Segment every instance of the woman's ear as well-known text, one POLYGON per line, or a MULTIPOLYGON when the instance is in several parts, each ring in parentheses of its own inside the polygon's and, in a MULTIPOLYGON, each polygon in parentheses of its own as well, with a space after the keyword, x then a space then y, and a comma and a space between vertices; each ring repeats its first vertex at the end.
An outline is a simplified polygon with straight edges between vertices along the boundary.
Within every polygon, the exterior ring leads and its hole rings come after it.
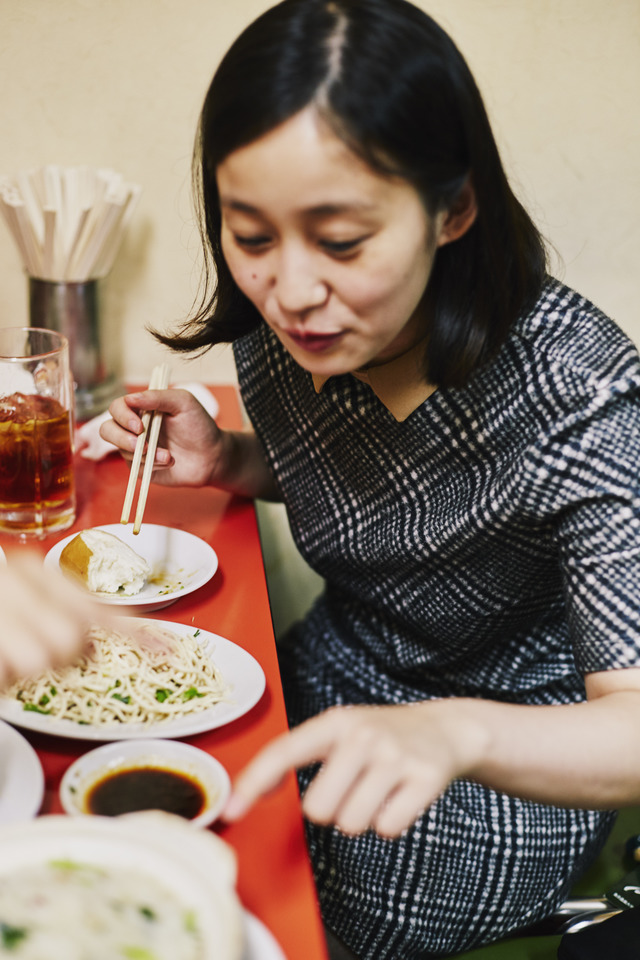
POLYGON ((474 223, 478 212, 475 191, 470 175, 466 180, 461 190, 450 208, 445 211, 438 235, 437 245, 441 246, 458 239, 464 235, 474 223))

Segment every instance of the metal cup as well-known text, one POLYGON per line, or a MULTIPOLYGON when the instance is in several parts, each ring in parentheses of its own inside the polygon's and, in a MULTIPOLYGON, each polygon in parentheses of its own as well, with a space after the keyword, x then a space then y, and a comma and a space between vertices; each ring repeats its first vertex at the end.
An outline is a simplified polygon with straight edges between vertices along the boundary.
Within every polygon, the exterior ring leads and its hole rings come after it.
POLYGON ((104 333, 101 327, 98 291, 98 283, 96 279, 81 282, 58 282, 29 277, 29 304, 31 325, 57 331, 66 337, 69 343, 71 368, 75 385, 76 418, 82 421, 104 411, 112 400, 123 391, 108 361, 104 333))
POLYGON ((60 334, 43 328, 0 328, 0 532, 16 534, 22 538, 38 538, 66 529, 75 519, 76 502, 73 455, 74 405, 73 389, 70 371, 68 341, 60 334))

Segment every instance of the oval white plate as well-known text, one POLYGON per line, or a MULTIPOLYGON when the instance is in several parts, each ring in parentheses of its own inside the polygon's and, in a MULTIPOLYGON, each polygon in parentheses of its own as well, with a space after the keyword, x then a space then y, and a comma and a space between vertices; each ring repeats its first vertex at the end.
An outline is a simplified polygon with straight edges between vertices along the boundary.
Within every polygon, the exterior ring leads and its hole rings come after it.
MULTIPOLYGON (((179 738, 193 735, 226 725, 246 713, 260 700, 266 685, 264 671, 254 657, 241 647, 222 637, 201 629, 197 639, 211 657, 231 690, 231 699, 227 702, 221 702, 202 712, 148 724, 134 723, 129 725, 97 726, 78 724, 72 721, 24 710, 18 701, 0 695, 0 717, 16 726, 53 735, 85 740, 116 741, 140 738, 179 738)), ((154 620, 150 622, 180 635, 197 633, 197 627, 172 622, 154 620)), ((136 619, 136 626, 144 621, 136 619)))
MULTIPOLYGON (((99 602, 124 608, 122 612, 134 611, 151 612, 163 608, 204 585, 213 577, 218 567, 218 558, 211 546, 197 536, 176 528, 143 523, 139 533, 134 536, 132 525, 117 524, 99 525, 93 529, 106 531, 116 536, 147 561, 151 567, 151 576, 141 591, 133 596, 93 594, 99 602)), ((65 546, 75 538, 77 532, 64 538, 51 548, 44 559, 44 564, 59 567, 60 556, 65 546)))
POLYGON ((41 806, 44 793, 44 776, 41 764, 35 750, 21 734, 6 723, 0 721, 0 824, 28 820, 36 816, 41 806))
POLYGON ((189 821, 194 826, 206 826, 212 823, 222 811, 230 792, 230 779, 224 767, 214 758, 199 748, 179 741, 148 739, 110 743, 91 750, 76 760, 66 771, 60 784, 60 799, 64 810, 71 815, 89 815, 84 808, 86 794, 99 779, 120 769, 128 770, 137 766, 150 765, 192 776, 200 785, 205 795, 205 807, 198 816, 189 821))

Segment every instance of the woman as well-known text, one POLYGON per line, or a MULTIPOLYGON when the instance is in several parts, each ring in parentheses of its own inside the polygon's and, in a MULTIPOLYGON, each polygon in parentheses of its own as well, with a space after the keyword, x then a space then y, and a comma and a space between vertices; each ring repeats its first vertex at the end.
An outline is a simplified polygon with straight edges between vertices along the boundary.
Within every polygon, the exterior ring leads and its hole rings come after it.
POLYGON ((176 350, 191 351, 233 340, 240 387, 254 433, 223 433, 183 391, 148 391, 116 400, 102 435, 130 456, 146 409, 167 413, 154 476, 158 483, 216 485, 248 496, 282 499, 300 552, 326 580, 326 590, 280 651, 292 732, 263 751, 239 778, 226 817, 238 817, 292 767, 298 768, 319 896, 327 924, 360 958, 423 958, 452 954, 491 941, 550 913, 599 851, 613 822, 612 808, 640 800, 640 634, 638 481, 640 364, 635 350, 613 323, 580 296, 547 276, 543 241, 507 183, 479 92, 458 50, 433 20, 404 0, 285 0, 247 28, 223 59, 203 104, 196 155, 205 237, 217 278, 197 315, 178 335, 158 338, 176 350))

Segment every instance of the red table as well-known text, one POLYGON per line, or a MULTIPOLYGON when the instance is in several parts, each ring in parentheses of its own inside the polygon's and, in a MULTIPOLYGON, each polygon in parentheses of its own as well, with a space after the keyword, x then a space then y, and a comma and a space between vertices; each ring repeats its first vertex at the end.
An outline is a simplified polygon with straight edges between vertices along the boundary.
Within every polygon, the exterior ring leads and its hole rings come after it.
MULTIPOLYGON (((167 488, 153 485, 149 493, 144 520, 190 531, 212 545, 219 558, 219 569, 208 585, 149 616, 192 625, 219 634, 245 648, 258 660, 266 674, 266 690, 260 702, 245 716, 222 728, 188 738, 189 742, 214 755, 234 777, 260 746, 287 727, 266 584, 253 502, 211 489, 167 488)), ((239 870, 238 891, 244 906, 264 922, 282 946, 288 960, 326 960, 326 949, 306 847, 295 776, 291 774, 284 785, 257 805, 242 821, 213 828, 237 851, 239 870)), ((78 514, 75 525, 60 535, 33 545, 44 553, 61 537, 97 525, 119 521, 129 470, 128 464, 117 455, 96 463, 77 457, 78 514)), ((46 792, 41 813, 62 813, 58 792, 60 779, 71 762, 96 744, 22 731, 37 750, 45 772, 46 792)), ((212 388, 221 410, 218 421, 223 428, 241 429, 241 415, 234 386, 212 388)), ((15 548, 15 541, 4 535, 0 541, 5 550, 15 548)))

